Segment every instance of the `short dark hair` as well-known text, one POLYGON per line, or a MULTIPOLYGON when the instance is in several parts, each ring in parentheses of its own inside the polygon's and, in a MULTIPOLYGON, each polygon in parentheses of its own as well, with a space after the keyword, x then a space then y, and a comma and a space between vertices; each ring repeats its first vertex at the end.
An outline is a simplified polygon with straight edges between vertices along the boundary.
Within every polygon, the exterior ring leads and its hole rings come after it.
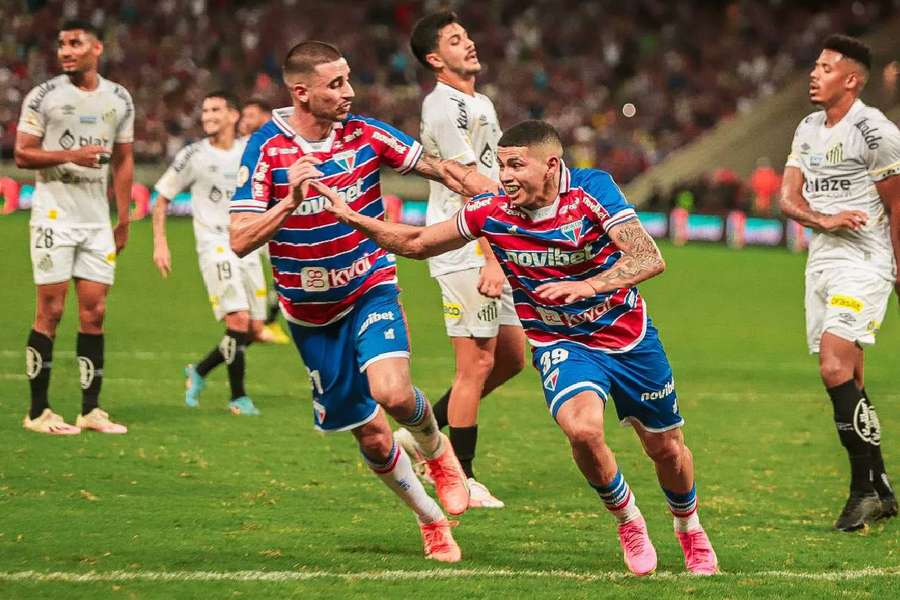
POLYGON ((545 121, 539 120, 527 120, 518 123, 505 131, 500 138, 498 142, 498 147, 527 147, 549 143, 557 144, 562 149, 562 142, 559 134, 554 127, 545 121))
POLYGON ((842 54, 845 58, 849 58, 861 64, 868 70, 871 68, 871 50, 869 46, 857 38, 841 34, 832 34, 823 42, 823 49, 831 50, 842 54))
POLYGON ((336 46, 320 41, 304 41, 293 46, 287 53, 282 66, 282 72, 285 79, 291 75, 308 75, 312 73, 317 65, 334 61, 344 57, 336 46))
POLYGON ((62 23, 58 32, 78 30, 82 30, 91 35, 99 40, 102 40, 103 33, 101 29, 90 22, 82 19, 69 19, 62 23))
POLYGON ((227 107, 236 110, 240 111, 240 105, 237 98, 233 93, 223 90, 216 90, 207 93, 204 97, 204 100, 212 98, 220 98, 225 100, 227 107))
POLYGON ((241 109, 251 106, 255 106, 262 111, 267 113, 271 113, 273 109, 271 105, 267 102, 259 98, 252 98, 243 103, 241 109))
POLYGON ((457 15, 451 11, 443 11, 427 15, 422 18, 414 25, 410 39, 410 47, 413 54, 422 65, 429 69, 433 69, 426 59, 427 54, 434 52, 438 45, 440 30, 453 23, 459 23, 457 15))

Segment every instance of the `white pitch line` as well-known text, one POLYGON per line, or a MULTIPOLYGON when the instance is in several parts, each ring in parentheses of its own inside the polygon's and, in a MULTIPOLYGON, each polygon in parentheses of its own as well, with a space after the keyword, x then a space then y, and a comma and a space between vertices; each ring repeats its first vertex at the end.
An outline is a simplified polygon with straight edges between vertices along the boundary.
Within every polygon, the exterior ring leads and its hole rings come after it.
MULTIPOLYGON (((50 582, 83 583, 106 582, 215 582, 219 581, 238 582, 298 582, 314 580, 333 579, 344 581, 412 581, 469 578, 508 579, 556 579, 588 582, 625 580, 633 577, 625 572, 577 572, 562 570, 523 570, 486 568, 482 569, 444 569, 425 570, 395 570, 354 572, 304 571, 121 571, 75 573, 71 572, 46 572, 34 571, 0 572, 0 581, 41 583, 50 582)), ((790 571, 734 572, 718 576, 732 579, 787 579, 813 581, 844 581, 868 578, 900 578, 900 566, 884 568, 868 568, 859 570, 814 572, 790 571)), ((701 580, 696 576, 683 572, 676 573, 662 571, 650 576, 650 580, 701 580)))

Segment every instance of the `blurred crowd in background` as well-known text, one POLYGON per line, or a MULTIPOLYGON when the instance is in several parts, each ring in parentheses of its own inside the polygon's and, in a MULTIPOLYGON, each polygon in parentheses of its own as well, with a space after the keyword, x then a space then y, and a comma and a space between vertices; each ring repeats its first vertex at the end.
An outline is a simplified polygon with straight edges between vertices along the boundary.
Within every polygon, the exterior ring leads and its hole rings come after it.
MULTIPOLYGON (((445 7, 455 9, 477 44, 484 70, 478 88, 494 100, 504 127, 526 118, 545 118, 555 124, 564 137, 574 166, 597 166, 611 172, 618 181, 625 183, 719 122, 749 109, 757 99, 774 93, 786 79, 813 63, 825 35, 837 30, 859 36, 900 8, 898 0, 815 2, 782 0, 682 3, 659 0, 612 2, 494 0, 459 2, 370 0, 363 2, 335 2, 328 0, 7 0, 0 3, 0 152, 10 158, 21 100, 30 88, 56 74, 55 41, 58 24, 66 18, 86 18, 104 29, 106 49, 100 73, 130 89, 137 107, 135 152, 139 161, 167 161, 185 144, 201 136, 198 121, 200 100, 206 91, 224 86, 244 99, 258 97, 276 106, 290 104, 280 77, 280 60, 291 45, 308 38, 334 42, 348 58, 357 95, 354 111, 375 116, 417 135, 421 101, 434 79, 417 64, 408 49, 408 33, 421 15, 445 7)), ((689 202, 704 186, 727 190, 736 186, 731 173, 715 173, 656 201, 668 205, 689 202)), ((753 202, 756 195, 750 182, 737 182, 740 193, 721 193, 715 203, 753 202)))

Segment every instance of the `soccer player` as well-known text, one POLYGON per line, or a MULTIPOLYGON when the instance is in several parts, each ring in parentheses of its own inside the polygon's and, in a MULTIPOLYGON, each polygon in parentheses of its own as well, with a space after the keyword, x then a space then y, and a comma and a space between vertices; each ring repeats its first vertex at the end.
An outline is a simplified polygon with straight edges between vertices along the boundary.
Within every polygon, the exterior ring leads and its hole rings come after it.
POLYGON ((108 291, 113 282, 116 256, 125 248, 129 231, 129 209, 134 166, 132 147, 135 109, 127 89, 98 75, 98 63, 104 47, 98 30, 86 21, 67 21, 59 30, 57 57, 64 73, 33 88, 24 99, 15 144, 15 160, 18 167, 37 170, 30 225, 30 247, 37 301, 36 314, 26 347, 26 373, 30 381, 31 407, 23 422, 26 429, 40 433, 63 435, 79 434, 82 429, 114 434, 125 434, 128 427, 110 420, 108 413, 98 406, 104 370, 104 339, 103 324, 108 291), (62 315, 69 284, 73 278, 79 306, 79 329, 76 346, 82 393, 82 408, 73 427, 51 409, 47 398, 55 334, 62 315), (117 210, 117 225, 111 227, 107 195, 107 181, 110 164, 117 210))
POLYGON ((452 219, 423 228, 382 222, 350 208, 341 196, 317 181, 310 188, 326 195, 336 219, 363 232, 383 248, 405 256, 422 259, 459 248, 480 236, 488 240, 513 290, 517 313, 534 351, 533 362, 540 374, 548 410, 569 439, 576 464, 616 519, 626 564, 635 575, 646 575, 656 570, 656 554, 633 494, 604 439, 604 406, 611 398, 622 424, 632 424, 648 456, 652 459, 670 509, 688 570, 699 575, 717 573, 717 557, 699 520, 692 454, 684 444, 671 367, 636 285, 662 272, 666 266, 655 244, 638 220, 635 212, 607 172, 590 169, 568 169, 562 161, 562 145, 555 129, 543 121, 524 121, 507 130, 498 141, 501 191, 474 197, 452 219))
POLYGON ((246 348, 263 328, 266 309, 265 302, 266 292, 265 281, 258 251, 239 259, 231 250, 229 238, 229 202, 234 192, 245 142, 236 139, 236 128, 240 113, 236 99, 229 92, 216 91, 207 94, 202 103, 201 124, 207 137, 182 149, 155 186, 158 195, 153 210, 154 262, 163 278, 169 277, 172 265, 165 229, 166 211, 171 200, 185 188, 190 188, 193 224, 200 269, 216 321, 224 321, 226 331, 223 338, 196 366, 189 364, 183 369, 186 377, 185 404, 190 407, 199 406, 199 396, 205 387, 205 378, 217 365, 226 364, 231 392, 229 407, 234 415, 255 416, 260 414, 245 390, 246 348))
MULTIPOLYGON (((274 280, 272 287, 267 293, 266 299, 267 303, 265 325, 256 335, 255 341, 264 343, 289 344, 290 340, 280 325, 277 320, 280 311, 277 293, 274 280)), ((271 106, 261 99, 253 98, 243 104, 238 129, 241 138, 249 139, 250 135, 271 119, 271 106)), ((263 246, 259 252, 260 257, 269 260, 267 247, 263 246)))
POLYGON ((349 113, 354 96, 348 63, 334 45, 309 40, 292 47, 283 64, 283 76, 292 98, 292 106, 274 110, 273 119, 252 135, 242 160, 237 190, 231 204, 231 245, 240 256, 268 241, 282 308, 312 383, 314 425, 322 431, 352 431, 368 465, 415 513, 423 535, 426 557, 445 562, 457 562, 462 555, 450 532, 449 522, 414 474, 409 456, 396 444, 381 407, 410 432, 434 476, 438 496, 449 514, 460 514, 468 508, 469 496, 466 478, 447 438, 437 428, 432 410, 423 393, 410 383, 408 332, 397 294, 395 257, 338 221, 325 209, 325 197, 307 193, 310 179, 320 177, 360 210, 378 219, 384 214, 379 175, 381 165, 443 181, 454 189, 472 194, 497 186, 472 168, 424 154, 420 144, 402 132, 378 120, 349 113))
POLYGON ((878 518, 897 516, 897 500, 885 470, 880 446, 881 434, 878 416, 863 384, 864 347, 871 345, 886 311, 892 287, 900 294, 896 263, 900 260, 900 131, 879 111, 858 99, 870 72, 870 49, 857 39, 841 35, 828 37, 810 75, 809 98, 823 109, 803 118, 796 131, 784 173, 781 207, 785 215, 814 230, 807 261, 805 299, 807 340, 810 353, 818 353, 820 375, 832 402, 838 436, 849 456, 851 471, 850 495, 834 526, 838 530, 853 531, 878 518))
MULTIPOLYGON (((475 478, 473 467, 478 433, 477 416, 480 399, 521 371, 524 365, 525 336, 515 313, 511 290, 495 257, 485 239, 478 239, 457 250, 429 258, 429 270, 441 288, 446 332, 451 339, 455 357, 455 375, 452 386, 433 407, 438 426, 443 429, 449 424, 449 438, 469 480, 470 507, 500 508, 505 505, 475 478)), ((491 180, 497 180, 496 149, 501 132, 493 104, 488 97, 475 92, 476 77, 481 68, 474 43, 453 12, 441 12, 426 16, 415 25, 410 38, 410 48, 421 64, 432 71, 437 81, 435 88, 423 101, 420 134, 424 150, 434 155, 472 165, 491 180)), ((426 218, 428 225, 443 221, 456 214, 464 202, 462 197, 438 182, 431 181, 426 218)), ((398 439, 409 444, 410 436, 400 429, 398 439)))

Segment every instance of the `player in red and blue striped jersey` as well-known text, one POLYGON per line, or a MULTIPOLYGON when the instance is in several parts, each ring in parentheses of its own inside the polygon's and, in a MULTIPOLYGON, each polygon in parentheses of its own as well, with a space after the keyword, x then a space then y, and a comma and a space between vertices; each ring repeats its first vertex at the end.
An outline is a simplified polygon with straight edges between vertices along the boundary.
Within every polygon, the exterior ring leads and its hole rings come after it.
POLYGON ((355 211, 318 181, 312 185, 330 197, 332 211, 339 220, 361 231, 387 250, 419 259, 457 248, 480 236, 488 240, 513 289, 516 310, 534 351, 534 365, 542 375, 543 390, 550 412, 569 439, 577 465, 616 518, 626 564, 638 576, 655 571, 657 554, 648 536, 646 524, 603 436, 604 407, 611 397, 622 424, 632 424, 653 463, 674 519, 674 525, 689 571, 699 574, 717 573, 717 557, 698 518, 692 456, 684 442, 671 367, 636 285, 662 272, 666 266, 657 247, 641 225, 634 210, 607 172, 587 169, 567 169, 562 160, 562 146, 557 132, 544 121, 525 121, 506 131, 497 143, 502 191, 473 197, 454 218, 425 228, 383 223, 355 211))
POLYGON ((428 558, 449 562, 459 561, 461 553, 450 532, 449 522, 415 475, 409 458, 395 442, 382 408, 409 430, 430 468, 442 504, 450 514, 464 513, 470 500, 466 477, 447 438, 438 431, 431 408, 421 391, 412 386, 409 370, 409 338, 398 292, 394 256, 358 232, 339 222, 326 209, 326 197, 308 188, 311 180, 320 179, 357 210, 375 219, 383 219, 379 166, 389 166, 401 173, 417 172, 470 196, 498 186, 472 167, 426 155, 417 140, 378 120, 349 113, 354 95, 347 62, 334 46, 310 40, 291 48, 282 68, 294 105, 273 111, 273 119, 251 135, 242 160, 237 189, 231 201, 231 246, 241 257, 267 241, 281 306, 311 379, 315 427, 325 431, 352 431, 369 466, 417 514, 428 558))

